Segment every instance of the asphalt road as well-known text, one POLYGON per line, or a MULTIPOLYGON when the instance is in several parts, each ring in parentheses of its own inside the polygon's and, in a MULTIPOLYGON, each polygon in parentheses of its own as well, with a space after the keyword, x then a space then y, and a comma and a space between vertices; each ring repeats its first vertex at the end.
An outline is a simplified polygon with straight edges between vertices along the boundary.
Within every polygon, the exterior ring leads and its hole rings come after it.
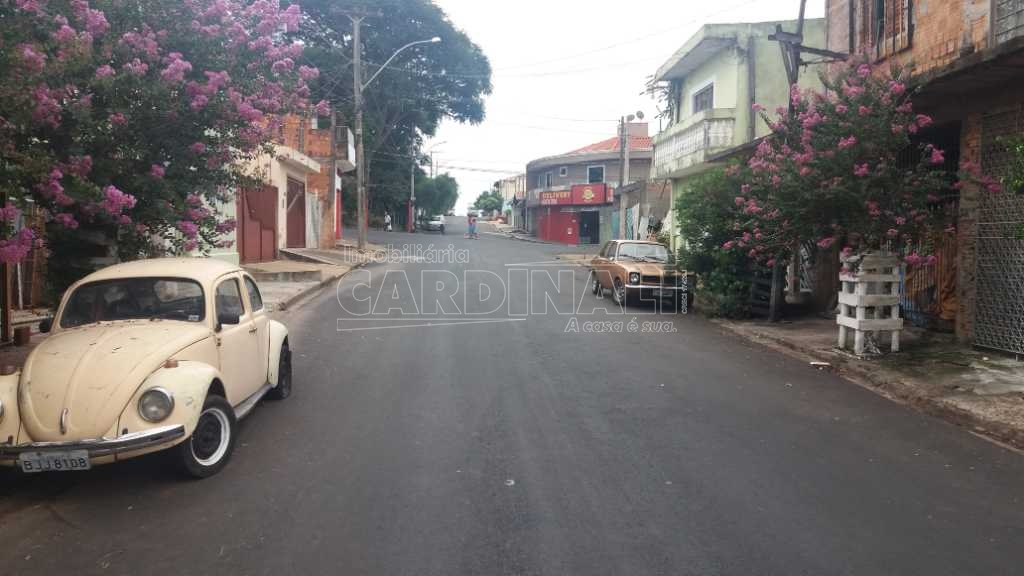
POLYGON ((242 425, 239 447, 226 471, 208 481, 184 481, 169 473, 160 457, 149 457, 83 473, 29 477, 0 476, 0 574, 342 574, 346 575, 565 574, 914 575, 1020 574, 1024 565, 1024 457, 875 395, 855 385, 721 332, 698 316, 650 315, 652 309, 630 309, 628 315, 577 315, 576 319, 638 320, 639 332, 599 333, 568 332, 572 303, 611 305, 585 292, 585 270, 565 268, 575 290, 545 291, 543 282, 556 248, 489 236, 467 241, 460 235, 394 234, 371 237, 378 244, 414 242, 466 250, 463 262, 432 264, 423 260, 381 264, 349 277, 288 317, 295 354, 295 394, 283 403, 263 403, 242 425), (419 296, 446 274, 422 271, 451 270, 460 281, 460 296, 441 305, 460 304, 462 314, 424 320, 429 308, 419 296), (382 308, 409 306, 417 296, 414 318, 358 316, 368 297, 382 308), (479 299, 502 292, 508 297, 501 311, 470 315, 494 307, 479 299), (642 333, 645 322, 671 322, 675 333, 642 333), (526 269, 538 271, 538 283, 514 286, 526 269), (526 308, 550 303, 548 314, 511 315, 526 308))

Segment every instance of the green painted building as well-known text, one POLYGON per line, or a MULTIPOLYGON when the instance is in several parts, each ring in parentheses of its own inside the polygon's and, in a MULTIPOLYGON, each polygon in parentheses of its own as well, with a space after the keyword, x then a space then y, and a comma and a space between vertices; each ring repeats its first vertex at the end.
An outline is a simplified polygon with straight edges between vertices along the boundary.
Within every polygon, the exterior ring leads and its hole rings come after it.
MULTIPOLYGON (((779 44, 767 37, 780 25, 784 31, 795 31, 796 21, 705 25, 659 68, 653 79, 667 88, 670 102, 670 117, 668 126, 654 138, 654 155, 651 173, 652 180, 666 178, 672 181, 673 201, 688 179, 725 161, 731 154, 770 132, 769 128, 752 107, 756 102, 770 111, 787 106, 789 89, 779 44)), ((825 47, 825 23, 823 19, 809 19, 804 22, 804 44, 815 47, 825 47)), ((816 66, 801 69, 800 84, 803 88, 821 88, 816 66)), ((673 232, 673 248, 679 247, 673 209, 669 216, 669 224, 673 232)))

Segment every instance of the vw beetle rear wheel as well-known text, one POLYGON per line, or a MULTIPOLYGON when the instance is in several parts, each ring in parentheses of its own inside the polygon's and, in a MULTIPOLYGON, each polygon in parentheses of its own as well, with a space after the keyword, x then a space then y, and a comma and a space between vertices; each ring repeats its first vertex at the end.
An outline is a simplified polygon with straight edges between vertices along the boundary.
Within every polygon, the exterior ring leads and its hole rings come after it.
POLYGON ((195 428, 190 438, 178 446, 181 463, 186 473, 196 478, 204 478, 214 475, 224 468, 229 460, 235 444, 236 421, 233 409, 225 399, 212 394, 207 396, 195 428))

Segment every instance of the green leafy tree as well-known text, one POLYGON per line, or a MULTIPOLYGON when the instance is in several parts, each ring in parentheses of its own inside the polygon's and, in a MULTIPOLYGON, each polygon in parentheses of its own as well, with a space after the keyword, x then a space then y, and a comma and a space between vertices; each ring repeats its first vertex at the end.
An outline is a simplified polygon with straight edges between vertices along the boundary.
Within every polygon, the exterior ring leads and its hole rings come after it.
POLYGON ((448 174, 442 174, 432 179, 424 174, 421 179, 417 181, 417 206, 423 208, 425 212, 431 215, 445 214, 452 210, 458 198, 458 182, 448 174))
POLYGON ((358 10, 369 14, 362 26, 364 80, 373 75, 394 52, 409 42, 441 37, 442 43, 418 46, 403 53, 365 89, 365 165, 371 211, 379 212, 383 206, 400 205, 408 196, 410 151, 419 151, 425 138, 434 135, 443 119, 463 123, 480 123, 484 118, 484 97, 491 92, 491 66, 483 51, 462 32, 435 3, 427 0, 310 0, 301 4, 307 16, 303 25, 308 60, 322 71, 319 82, 312 87, 316 98, 327 98, 346 118, 353 119, 352 68, 352 26, 347 14, 358 10), (398 184, 404 177, 406 184, 404 190, 398 184))
POLYGON ((492 212, 501 209, 504 203, 500 193, 496 190, 484 191, 479 195, 474 203, 473 208, 486 212, 492 212))
POLYGON ((734 204, 735 190, 742 184, 735 169, 728 170, 718 168, 687 180, 675 198, 675 215, 681 238, 678 261, 680 267, 697 275, 700 288, 697 292, 701 310, 709 316, 744 317, 749 313, 751 265, 745 256, 734 251, 723 251, 720 246, 734 237, 734 204))

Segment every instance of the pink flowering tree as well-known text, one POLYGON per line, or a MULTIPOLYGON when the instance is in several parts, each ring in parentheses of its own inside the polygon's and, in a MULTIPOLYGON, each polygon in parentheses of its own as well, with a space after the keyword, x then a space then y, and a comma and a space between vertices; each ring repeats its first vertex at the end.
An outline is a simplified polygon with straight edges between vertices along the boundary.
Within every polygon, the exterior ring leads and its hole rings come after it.
MULTIPOLYGON (((756 261, 770 265, 781 258, 788 258, 799 245, 813 243, 824 249, 839 245, 848 253, 884 249, 903 252, 912 263, 926 258, 931 233, 953 233, 954 216, 943 201, 960 183, 944 150, 917 142, 914 136, 933 121, 914 110, 905 72, 875 69, 866 64, 854 62, 823 78, 825 93, 802 92, 794 87, 791 94, 792 110, 779 109, 774 119, 761 112, 773 132, 761 141, 748 164, 732 169, 743 183, 735 193, 735 237, 724 243, 724 249, 740 250, 756 261)), ((964 166, 964 171, 993 191, 999 184, 978 174, 975 167, 964 166)))
POLYGON ((0 0, 0 152, 0 188, 8 201, 0 218, 7 227, 0 249, 0 259, 9 263, 23 258, 37 233, 12 234, 11 223, 29 202, 44 212, 53 258, 74 261, 85 230, 106 237, 125 259, 169 251, 186 252, 232 241, 234 224, 215 212, 218 203, 231 200, 233 191, 247 183, 243 163, 261 151, 277 127, 276 115, 308 107, 309 88, 305 84, 316 72, 302 65, 302 44, 290 38, 302 18, 297 5, 283 6, 276 0, 136 0, 0 0))

